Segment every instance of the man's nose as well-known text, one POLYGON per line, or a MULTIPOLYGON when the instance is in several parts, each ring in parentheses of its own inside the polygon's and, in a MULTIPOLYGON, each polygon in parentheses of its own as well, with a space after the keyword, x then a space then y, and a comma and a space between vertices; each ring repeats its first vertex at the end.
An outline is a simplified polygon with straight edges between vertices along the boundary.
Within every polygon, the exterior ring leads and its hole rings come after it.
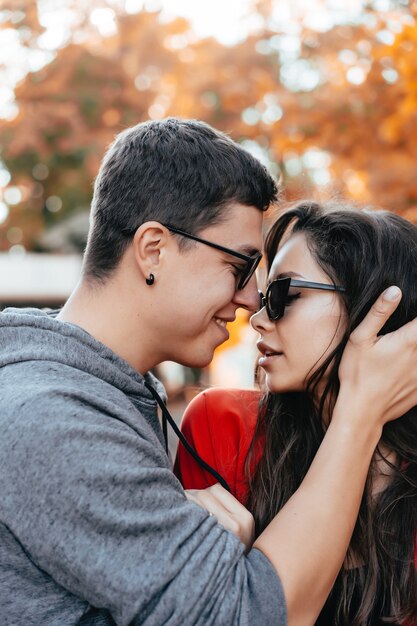
POLYGON ((259 309, 260 303, 260 298, 257 284, 256 275, 254 274, 250 279, 247 284, 243 289, 236 289, 234 297, 232 301, 240 307, 245 309, 251 312, 255 312, 259 309))

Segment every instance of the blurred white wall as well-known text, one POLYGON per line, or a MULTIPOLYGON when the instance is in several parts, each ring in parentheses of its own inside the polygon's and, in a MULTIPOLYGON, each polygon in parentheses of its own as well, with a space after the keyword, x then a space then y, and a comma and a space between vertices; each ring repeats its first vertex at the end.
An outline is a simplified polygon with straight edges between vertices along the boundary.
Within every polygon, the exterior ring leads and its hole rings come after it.
POLYGON ((77 283, 80 277, 82 257, 78 255, 61 255, 26 253, 20 254, 0 253, 0 305, 25 303, 30 302, 34 304, 45 305, 58 304, 65 301, 77 283))

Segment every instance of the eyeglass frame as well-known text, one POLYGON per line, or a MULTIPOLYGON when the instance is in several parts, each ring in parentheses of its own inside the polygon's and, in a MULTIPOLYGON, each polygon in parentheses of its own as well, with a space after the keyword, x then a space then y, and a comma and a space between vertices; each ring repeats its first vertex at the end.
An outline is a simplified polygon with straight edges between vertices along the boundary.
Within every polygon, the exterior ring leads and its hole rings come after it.
POLYGON ((269 284, 265 293, 265 295, 259 290, 260 301, 260 305, 258 312, 265 308, 270 321, 276 321, 280 319, 284 316, 288 292, 290 287, 306 288, 311 289, 340 292, 342 293, 347 290, 343 287, 335 285, 295 279, 290 277, 285 277, 276 279, 269 284), (286 285, 286 291, 283 297, 279 312, 277 313, 273 311, 269 304, 268 297, 277 282, 282 285, 286 285))
MULTIPOLYGON (((168 229, 171 232, 206 245, 242 260, 246 262, 246 268, 242 269, 239 280, 237 284, 237 289, 240 290, 244 289, 255 272, 263 256, 261 252, 259 252, 252 256, 246 255, 216 243, 207 240, 167 224, 161 223, 161 225, 168 229)), ((137 229, 124 229, 120 232, 127 236, 133 236, 137 229)))

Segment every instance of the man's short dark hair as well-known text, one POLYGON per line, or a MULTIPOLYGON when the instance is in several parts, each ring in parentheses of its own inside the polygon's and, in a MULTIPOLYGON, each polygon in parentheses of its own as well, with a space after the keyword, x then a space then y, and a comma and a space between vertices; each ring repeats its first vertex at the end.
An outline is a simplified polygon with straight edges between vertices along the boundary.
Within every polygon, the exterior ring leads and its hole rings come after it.
POLYGON ((206 227, 221 221, 223 208, 233 201, 265 211, 277 197, 277 185, 260 162, 226 135, 199 121, 170 118, 141 123, 120 133, 105 155, 95 184, 91 216, 91 223, 84 264, 84 273, 87 278, 100 281, 108 277, 117 266, 131 240, 122 231, 133 230, 150 220, 166 223, 193 234, 206 227))

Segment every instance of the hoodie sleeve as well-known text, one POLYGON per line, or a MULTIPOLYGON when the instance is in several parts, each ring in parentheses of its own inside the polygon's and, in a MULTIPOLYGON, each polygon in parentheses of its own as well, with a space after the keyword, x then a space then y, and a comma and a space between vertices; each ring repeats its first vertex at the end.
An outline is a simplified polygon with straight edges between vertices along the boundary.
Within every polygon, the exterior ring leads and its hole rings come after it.
POLYGON ((266 557, 256 549, 244 557, 244 547, 235 536, 220 525, 201 508, 187 500, 179 483, 169 468, 162 446, 156 445, 145 419, 141 428, 133 429, 125 420, 126 406, 122 408, 95 393, 69 389, 31 395, 30 402, 21 402, 11 417, 3 434, 0 486, 2 494, 1 517, 32 562, 68 592, 92 606, 107 610, 118 625, 170 626, 199 625, 204 626, 286 624, 285 598, 278 576, 266 557))

